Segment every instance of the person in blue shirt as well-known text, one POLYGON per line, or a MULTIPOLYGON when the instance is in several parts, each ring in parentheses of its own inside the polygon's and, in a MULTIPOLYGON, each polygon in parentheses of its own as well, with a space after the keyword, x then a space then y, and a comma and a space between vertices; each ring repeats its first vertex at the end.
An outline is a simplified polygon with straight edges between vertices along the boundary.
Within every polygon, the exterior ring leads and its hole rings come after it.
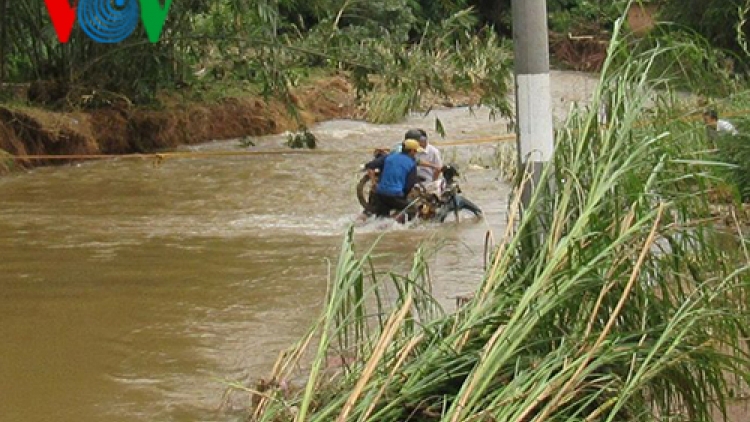
POLYGON ((416 154, 423 151, 417 140, 406 138, 402 144, 401 152, 382 156, 366 164, 367 173, 373 181, 378 178, 374 193, 371 197, 374 203, 375 214, 380 217, 389 216, 392 210, 399 211, 399 218, 403 219, 405 212, 412 217, 414 210, 408 210, 409 206, 408 194, 417 181, 417 165, 415 159, 416 154), (379 175, 375 176, 378 169, 380 170, 379 175))

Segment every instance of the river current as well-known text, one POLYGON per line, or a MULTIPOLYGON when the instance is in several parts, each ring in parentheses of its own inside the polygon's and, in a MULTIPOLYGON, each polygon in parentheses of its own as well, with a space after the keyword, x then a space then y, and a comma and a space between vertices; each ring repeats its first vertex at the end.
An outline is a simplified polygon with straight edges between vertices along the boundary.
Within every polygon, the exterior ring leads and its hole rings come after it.
POLYGON ((458 223, 401 226, 379 222, 355 228, 356 244, 361 251, 379 239, 376 262, 383 271, 404 269, 416 248, 425 242, 443 245, 430 262, 436 296, 450 312, 455 296, 471 292, 482 279, 484 240, 488 231, 499 237, 504 226, 509 189, 491 168, 498 143, 448 144, 507 134, 507 123, 490 119, 486 110, 460 108, 413 116, 398 125, 374 125, 348 120, 326 122, 311 128, 319 140, 316 151, 287 154, 284 134, 255 138, 255 147, 243 148, 238 141, 222 141, 182 149, 192 154, 160 162, 125 158, 42 168, 0 179, 0 251, 0 380, 0 421, 110 422, 232 420, 238 416, 231 406, 221 406, 228 380, 251 384, 268 373, 279 352, 290 346, 309 326, 322 309, 328 276, 335 262, 344 234, 361 209, 354 194, 362 163, 368 160, 373 147, 388 147, 400 141, 408 127, 425 127, 447 162, 458 163, 463 191, 486 212, 483 221, 464 213, 458 223), (432 129, 438 116, 448 130, 443 140, 432 129), (242 155, 244 151, 266 151, 270 154, 242 155))
MULTIPOLYGON (((345 233, 361 211, 354 192, 362 164, 370 159, 373 148, 394 146, 410 127, 425 127, 446 162, 458 164, 463 192, 485 212, 479 221, 464 213, 459 222, 405 226, 376 222, 355 228, 354 240, 360 252, 378 241, 375 261, 379 271, 402 271, 420 245, 441 245, 429 262, 435 297, 450 312, 457 296, 472 292, 483 277, 485 238, 489 232, 497 242, 503 235, 510 190, 493 166, 500 143, 474 141, 508 135, 508 121, 490 119, 487 109, 459 108, 412 116, 398 125, 376 125, 350 120, 329 121, 310 128, 319 140, 317 150, 290 153, 284 134, 255 138, 253 147, 244 148, 238 140, 215 142, 181 149, 186 155, 161 161, 126 158, 41 168, 0 179, 0 422, 179 422, 240 420, 245 397, 234 395, 223 405, 229 381, 250 385, 269 373, 279 353, 292 345, 321 312, 328 280, 345 233), (444 140, 433 129, 437 117, 446 128, 444 140), (263 151, 269 154, 249 155, 246 151, 263 151)), ((587 75, 568 72, 552 72, 553 110, 559 121, 573 102, 586 102, 597 80, 587 75)))

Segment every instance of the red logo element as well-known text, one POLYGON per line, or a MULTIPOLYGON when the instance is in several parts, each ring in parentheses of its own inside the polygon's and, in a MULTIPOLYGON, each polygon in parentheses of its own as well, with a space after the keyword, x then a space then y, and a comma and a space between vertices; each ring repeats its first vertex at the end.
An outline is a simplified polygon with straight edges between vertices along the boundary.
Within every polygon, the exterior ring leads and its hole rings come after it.
POLYGON ((51 18, 51 21, 57 34, 58 38, 61 43, 67 43, 70 37, 75 20, 76 12, 75 4, 77 0, 73 0, 73 5, 68 4, 68 0, 45 0, 45 3, 51 18))

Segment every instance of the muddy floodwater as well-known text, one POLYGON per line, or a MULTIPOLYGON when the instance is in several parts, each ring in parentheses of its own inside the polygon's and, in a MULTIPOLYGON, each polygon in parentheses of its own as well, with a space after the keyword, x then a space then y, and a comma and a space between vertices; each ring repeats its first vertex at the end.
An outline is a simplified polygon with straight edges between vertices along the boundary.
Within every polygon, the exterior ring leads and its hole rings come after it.
MULTIPOLYGON (((44 168, 0 179, 0 413, 0 421, 123 422, 238 420, 236 396, 229 407, 220 406, 228 382, 250 383, 268 373, 279 352, 291 345, 321 311, 328 277, 345 232, 360 210, 353 190, 373 147, 388 147, 401 140, 406 128, 425 127, 447 161, 459 164, 464 193, 485 211, 485 219, 476 220, 466 213, 459 223, 405 227, 370 223, 354 231, 360 251, 379 239, 377 266, 384 270, 405 268, 414 250, 425 241, 443 246, 430 261, 435 293, 449 311, 456 295, 469 292, 482 280, 485 236, 489 230, 499 239, 504 228, 509 190, 495 171, 483 167, 491 163, 498 144, 439 145, 507 134, 507 121, 489 119, 486 111, 460 108, 411 117, 399 125, 378 126, 356 121, 331 121, 311 128, 318 138, 317 151, 284 155, 286 138, 281 135, 255 138, 256 147, 242 148, 239 141, 224 141, 182 149, 195 155, 165 160, 158 167, 150 160, 126 158, 44 168), (437 115, 449 133, 442 141, 432 129, 437 115), (270 151, 264 155, 221 155, 222 151, 270 151)), ((567 102, 555 103, 556 108, 567 108, 567 102)))
MULTIPOLYGON (((222 380, 251 381, 269 372, 276 355, 305 331, 322 307, 330 265, 335 262, 343 235, 360 210, 354 192, 360 166, 374 146, 392 146, 409 126, 432 126, 433 119, 416 117, 401 125, 376 126, 354 121, 332 121, 313 128, 320 144, 317 152, 250 156, 212 155, 220 151, 244 151, 236 140, 192 147, 195 157, 166 160, 156 167, 150 160, 121 159, 42 169, 1 179, 0 248, 3 252, 0 286, 0 392, 3 421, 188 421, 221 419, 227 412, 217 411, 226 387, 222 380)), ((496 147, 492 144, 443 147, 445 157, 460 164, 464 193, 486 211, 486 220, 476 221, 467 213, 458 224, 426 225, 408 228, 376 223, 357 228, 355 238, 363 250, 385 232, 378 249, 378 263, 383 269, 402 268, 422 241, 446 244, 432 261, 436 293, 450 307, 454 295, 469 292, 481 279, 485 232, 503 227, 508 190, 497 178, 497 172, 481 168, 482 160, 490 161, 496 147)), ((451 141, 496 135, 505 125, 490 121, 480 109, 474 117, 466 109, 442 112, 451 141)), ((255 151, 286 151, 284 136, 256 138, 255 151)))

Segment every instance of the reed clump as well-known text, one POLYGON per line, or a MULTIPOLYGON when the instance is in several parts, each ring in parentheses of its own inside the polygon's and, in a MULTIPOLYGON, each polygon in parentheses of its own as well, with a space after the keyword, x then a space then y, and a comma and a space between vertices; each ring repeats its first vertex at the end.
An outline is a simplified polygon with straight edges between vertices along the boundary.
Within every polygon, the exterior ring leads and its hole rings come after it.
POLYGON ((298 379, 299 392, 288 395, 278 389, 250 393, 257 399, 249 417, 254 421, 448 421, 707 421, 724 411, 733 394, 748 381, 750 362, 747 352, 748 295, 747 254, 742 247, 724 248, 718 243, 706 196, 715 182, 709 170, 713 165, 695 124, 685 123, 670 91, 669 79, 646 78, 663 49, 656 48, 617 62, 611 59, 630 48, 615 36, 591 108, 574 110, 564 128, 557 133, 555 160, 547 167, 527 206, 521 207, 519 191, 528 183, 526 172, 520 172, 504 240, 492 253, 492 260, 475 294, 455 312, 445 313, 431 297, 424 250, 417 251, 411 270, 406 275, 380 275, 371 267, 370 252, 354 253, 352 229, 347 232, 329 287, 327 305, 318 322, 296 346, 281 356, 272 373, 273 382, 298 379), (598 124, 596 109, 605 101, 610 112, 608 126, 598 124), (341 356, 342 366, 332 373, 325 367, 331 356, 341 356), (399 295, 386 301, 383 291, 395 288, 399 295), (645 113, 652 118, 642 125, 645 113))

